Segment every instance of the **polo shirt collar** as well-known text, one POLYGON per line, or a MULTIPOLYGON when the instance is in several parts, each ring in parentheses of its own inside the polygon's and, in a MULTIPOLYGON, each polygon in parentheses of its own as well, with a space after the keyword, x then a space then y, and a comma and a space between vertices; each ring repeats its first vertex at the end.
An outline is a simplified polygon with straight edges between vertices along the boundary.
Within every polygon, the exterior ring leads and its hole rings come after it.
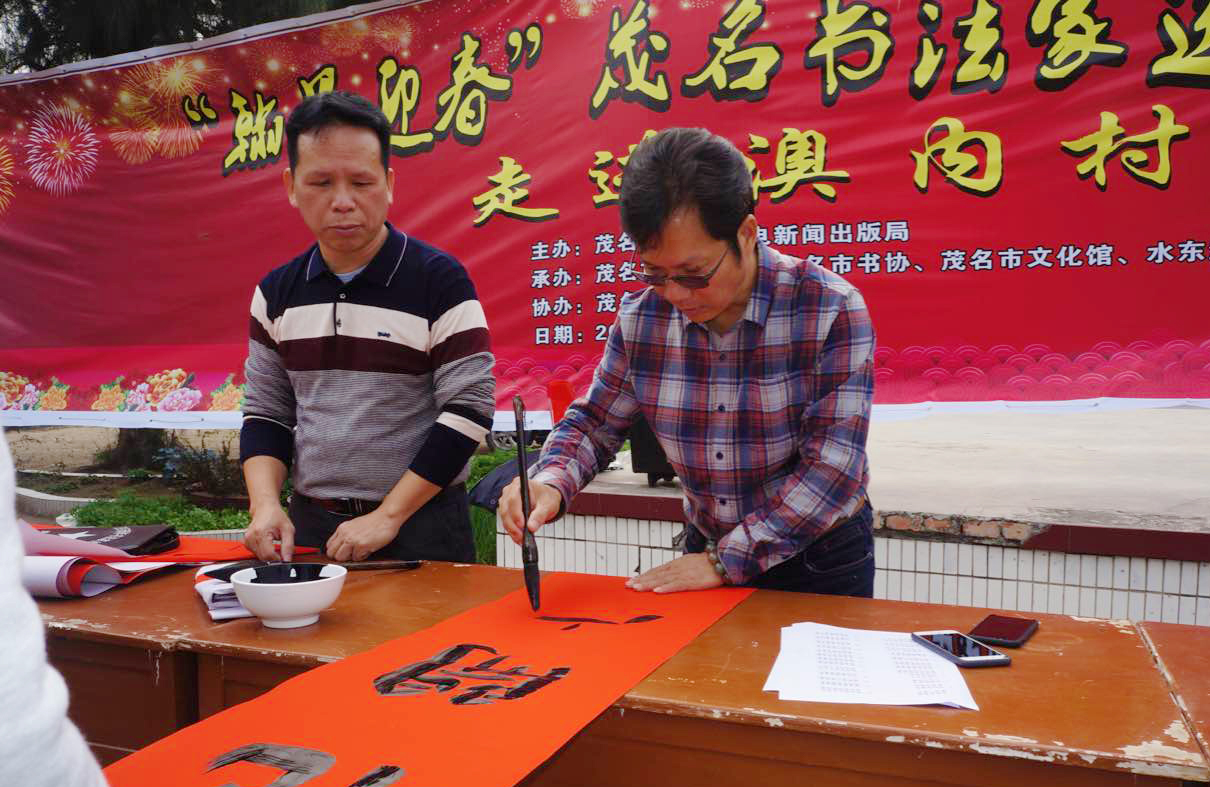
MULTIPOLYGON (((386 222, 388 235, 382 247, 360 273, 358 280, 364 279, 381 286, 388 286, 401 265, 408 240, 407 236, 393 227, 390 222, 386 222)), ((308 259, 306 271, 306 281, 311 282, 329 270, 316 243, 308 259)))

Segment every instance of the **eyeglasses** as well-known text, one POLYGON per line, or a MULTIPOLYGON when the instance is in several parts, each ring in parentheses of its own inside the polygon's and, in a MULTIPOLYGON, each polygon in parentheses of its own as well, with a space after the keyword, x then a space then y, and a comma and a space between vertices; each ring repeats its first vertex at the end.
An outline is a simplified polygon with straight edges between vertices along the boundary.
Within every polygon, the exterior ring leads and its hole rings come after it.
MULTIPOLYGON (((669 275, 662 273, 648 273, 636 270, 635 275, 640 281, 652 286, 664 286, 670 281, 674 282, 680 286, 692 290, 699 290, 707 287, 710 280, 721 266, 729 249, 725 249, 716 264, 708 273, 702 274, 669 275)), ((632 253, 631 267, 634 268, 634 257, 632 253)))

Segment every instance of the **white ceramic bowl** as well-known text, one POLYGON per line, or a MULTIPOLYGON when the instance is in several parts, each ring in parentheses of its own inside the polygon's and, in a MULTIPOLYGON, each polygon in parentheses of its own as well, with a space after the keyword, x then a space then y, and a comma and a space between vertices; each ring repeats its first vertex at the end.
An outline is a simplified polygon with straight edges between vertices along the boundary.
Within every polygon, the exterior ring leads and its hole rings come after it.
POLYGON ((348 570, 341 565, 327 564, 320 573, 320 578, 312 581, 279 584, 259 583, 252 582, 256 575, 256 568, 243 569, 231 575, 231 583, 240 602, 247 610, 260 618, 265 626, 273 628, 292 628, 310 625, 318 620, 320 612, 330 606, 340 594, 348 570))

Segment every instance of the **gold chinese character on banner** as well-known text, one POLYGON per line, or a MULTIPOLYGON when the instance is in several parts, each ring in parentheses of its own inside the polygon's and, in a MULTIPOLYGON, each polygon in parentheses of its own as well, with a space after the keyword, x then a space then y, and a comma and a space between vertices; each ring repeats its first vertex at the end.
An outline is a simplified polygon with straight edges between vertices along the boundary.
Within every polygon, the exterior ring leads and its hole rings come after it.
POLYGON ((411 131, 411 123, 419 103, 422 87, 421 75, 417 69, 407 66, 401 66, 395 58, 387 56, 380 63, 377 70, 379 105, 391 125, 390 143, 391 153, 403 156, 430 151, 436 142, 432 130, 411 131))
POLYGON ((488 66, 475 62, 482 46, 478 38, 464 31, 461 38, 461 49, 452 57, 450 83, 437 96, 437 109, 441 114, 433 128, 436 137, 442 139, 452 130, 455 138, 464 145, 475 145, 480 142, 486 126, 488 111, 488 100, 507 100, 511 95, 512 77, 493 73, 488 66))
POLYGON ((994 94, 1002 88, 1007 76, 1008 56, 1003 47, 1003 31, 1000 23, 1002 8, 991 0, 976 0, 969 15, 957 19, 954 26, 954 33, 959 39, 961 56, 952 79, 952 93, 971 93, 985 90, 994 94))
POLYGON ((989 132, 967 132, 961 120, 943 116, 932 124, 923 137, 924 151, 910 151, 916 162, 913 181, 920 192, 927 192, 929 183, 929 164, 933 165, 952 183, 961 190, 979 196, 989 196, 995 193, 1001 185, 1003 173, 1002 144, 998 136, 989 132), (985 153, 983 161, 968 149, 974 147, 982 147, 985 153))
MULTIPOLYGON (((618 203, 619 196, 616 190, 620 188, 624 168, 638 143, 629 145, 628 152, 622 156, 616 156, 610 151, 599 150, 595 152, 593 165, 588 171, 588 177, 596 186, 597 192, 593 197, 594 207, 602 207, 618 203), (619 172, 611 177, 605 168, 616 161, 619 172)), ((640 141, 644 140, 656 134, 654 130, 648 129, 643 135, 640 141)))
POLYGON ((720 21, 718 33, 710 37, 708 48, 710 59, 699 71, 684 78, 681 87, 682 95, 695 97, 709 90, 716 100, 734 100, 761 101, 767 96, 771 80, 781 68, 782 52, 776 45, 765 43, 742 46, 749 35, 760 27, 765 15, 764 0, 736 0, 720 21))
POLYGON ((510 217, 533 222, 557 218, 559 214, 558 209, 539 209, 520 206, 529 199, 529 190, 522 187, 531 181, 531 175, 523 170, 520 164, 510 157, 500 156, 501 170, 487 179, 494 187, 472 198, 472 204, 479 209, 479 214, 473 221, 473 225, 480 226, 498 212, 510 217))
POLYGON ((1054 91, 1064 89, 1085 73, 1092 65, 1120 66, 1126 61, 1128 50, 1125 44, 1109 39, 1112 21, 1095 16, 1097 0, 1035 0, 1026 30, 1027 39, 1032 46, 1045 48, 1034 79, 1039 88, 1054 91))
POLYGON ((1194 18, 1188 26, 1184 25, 1174 9, 1165 9, 1160 15, 1158 33, 1164 48, 1163 52, 1151 61, 1147 76, 1147 84, 1152 87, 1167 85, 1185 87, 1210 88, 1210 0, 1194 0, 1193 7, 1194 18))
POLYGON ((284 118, 277 109, 278 101, 276 97, 266 100, 259 91, 255 92, 255 112, 251 108, 249 100, 232 88, 229 92, 231 110, 235 117, 232 134, 234 145, 223 160, 223 176, 240 169, 254 169, 276 161, 281 155, 283 142, 284 118))
POLYGON ((670 95, 666 75, 656 71, 653 78, 650 73, 653 63, 665 60, 669 50, 669 41, 665 35, 649 30, 649 7, 646 0, 636 0, 623 22, 621 10, 615 7, 611 14, 609 39, 606 44, 606 56, 599 81, 590 100, 589 115, 594 119, 599 117, 612 99, 619 97, 628 102, 637 102, 655 111, 666 111, 670 105, 670 95))
MULTIPOLYGON (((801 184, 810 183, 817 194, 830 201, 835 201, 837 191, 831 182, 846 182, 850 180, 848 171, 826 169, 826 137, 819 132, 811 129, 802 131, 792 128, 784 128, 777 149, 775 162, 776 174, 772 177, 757 176, 758 190, 771 192, 770 197, 773 202, 780 202, 790 197, 801 184)), ((769 152, 770 144, 767 138, 750 134, 749 152, 769 152)))
POLYGON ((909 77, 909 92, 912 97, 919 101, 929 94, 939 77, 943 68, 948 47, 937 42, 933 36, 939 31, 942 12, 941 6, 934 0, 921 0, 917 15, 918 21, 925 31, 918 42, 916 59, 909 77))
POLYGON ((1104 110, 1100 115, 1100 129, 1079 139, 1061 142, 1061 149, 1074 155, 1091 154, 1076 167, 1078 176, 1085 179, 1091 176, 1100 190, 1106 190, 1105 163, 1112 155, 1120 154, 1121 165, 1135 179, 1162 189, 1167 189, 1171 178, 1170 149, 1172 142, 1189 136, 1189 127, 1176 123, 1174 113, 1166 105, 1158 104, 1151 107, 1159 123, 1153 131, 1126 137, 1116 114, 1104 110), (1144 168, 1151 163, 1149 155, 1141 148, 1156 148, 1156 160, 1152 169, 1144 168))
POLYGON ((305 98, 318 94, 331 92, 335 90, 337 83, 337 70, 335 66, 329 64, 320 68, 310 76, 297 78, 298 84, 301 96, 305 98))
POLYGON ((824 0, 824 9, 816 21, 817 37, 806 50, 804 61, 805 68, 822 68, 821 79, 822 99, 825 106, 835 105, 842 89, 851 92, 861 91, 871 86, 882 76, 894 52, 894 40, 890 34, 890 15, 861 0, 846 3, 842 0, 824 0), (846 60, 851 54, 856 56, 846 60))

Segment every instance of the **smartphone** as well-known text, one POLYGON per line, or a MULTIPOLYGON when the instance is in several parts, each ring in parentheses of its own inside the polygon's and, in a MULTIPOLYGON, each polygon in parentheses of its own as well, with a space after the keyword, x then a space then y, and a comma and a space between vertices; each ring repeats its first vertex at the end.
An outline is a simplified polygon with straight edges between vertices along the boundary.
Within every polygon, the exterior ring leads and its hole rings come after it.
POLYGON ((976 667, 1007 666, 1012 661, 1009 657, 955 630, 913 632, 910 638, 962 667, 976 667))
POLYGON ((1019 647, 1031 637, 1038 627, 1039 621, 1034 619, 997 615, 992 614, 986 617, 969 632, 970 637, 986 644, 997 645, 1007 647, 1019 647))

